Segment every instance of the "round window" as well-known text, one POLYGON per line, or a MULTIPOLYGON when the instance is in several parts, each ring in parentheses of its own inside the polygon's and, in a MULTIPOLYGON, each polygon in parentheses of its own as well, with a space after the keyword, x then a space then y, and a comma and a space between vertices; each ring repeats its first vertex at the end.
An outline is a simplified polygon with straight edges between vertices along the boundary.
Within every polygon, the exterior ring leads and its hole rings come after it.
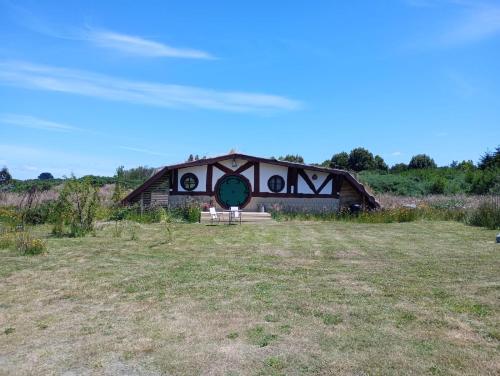
POLYGON ((278 175, 274 175, 269 178, 268 182, 268 186, 269 190, 275 193, 279 193, 283 190, 285 185, 285 181, 282 177, 278 175))
POLYGON ((185 173, 181 178, 180 183, 183 189, 187 191, 193 191, 198 185, 198 178, 192 173, 185 173))

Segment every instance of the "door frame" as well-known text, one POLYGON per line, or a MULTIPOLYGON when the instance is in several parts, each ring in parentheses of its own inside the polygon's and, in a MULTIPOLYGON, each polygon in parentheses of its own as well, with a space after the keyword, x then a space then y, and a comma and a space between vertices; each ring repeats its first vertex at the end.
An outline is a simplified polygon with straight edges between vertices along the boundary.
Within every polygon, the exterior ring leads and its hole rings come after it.
POLYGON ((226 178, 231 177, 236 177, 243 181, 243 183, 247 186, 249 193, 246 200, 245 200, 243 204, 240 205, 240 209, 241 209, 247 206, 250 201, 252 197, 252 186, 249 180, 244 176, 240 174, 233 173, 229 173, 222 176, 218 179, 214 189, 214 195, 217 202, 221 207, 225 209, 229 209, 219 198, 219 188, 222 183, 226 178))

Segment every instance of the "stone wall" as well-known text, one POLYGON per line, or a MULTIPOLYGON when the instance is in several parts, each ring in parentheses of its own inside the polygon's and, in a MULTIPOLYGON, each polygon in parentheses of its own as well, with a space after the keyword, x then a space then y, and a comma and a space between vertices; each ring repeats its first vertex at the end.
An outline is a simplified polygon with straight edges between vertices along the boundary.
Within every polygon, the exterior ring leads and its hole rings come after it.
POLYGON ((187 196, 189 195, 172 195, 172 193, 169 197, 168 202, 168 206, 172 208, 183 206, 186 202, 197 202, 201 204, 210 203, 212 199, 213 203, 215 203, 215 198, 207 195, 187 196))
MULTIPOLYGON (((338 211, 339 207, 339 200, 332 198, 283 198, 261 197, 252 197, 249 203, 243 210, 248 211, 259 211, 261 205, 263 205, 266 211, 270 211, 275 206, 276 206, 284 210, 289 210, 315 212, 330 211, 338 211)), ((217 203, 214 196, 204 196, 169 195, 169 207, 174 208, 184 205, 186 201, 193 201, 198 202, 201 204, 210 204, 215 206, 219 210, 223 210, 217 203)))
POLYGON ((252 197, 249 204, 245 208, 245 210, 252 211, 258 211, 261 205, 263 205, 266 211, 270 211, 273 206, 276 206, 283 210, 305 211, 312 212, 334 211, 338 211, 339 207, 339 200, 334 198, 284 198, 262 197, 252 197))

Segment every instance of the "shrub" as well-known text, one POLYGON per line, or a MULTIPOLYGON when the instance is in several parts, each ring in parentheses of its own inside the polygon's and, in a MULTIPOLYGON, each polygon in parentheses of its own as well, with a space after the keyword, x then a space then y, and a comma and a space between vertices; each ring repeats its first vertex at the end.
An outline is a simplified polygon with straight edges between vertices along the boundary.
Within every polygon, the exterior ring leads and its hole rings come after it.
POLYGON ((99 205, 98 189, 92 183, 89 179, 80 180, 73 177, 67 180, 54 207, 52 214, 55 226, 52 232, 57 235, 62 235, 64 232, 64 225, 67 224, 70 226, 70 235, 77 237, 85 235, 93 230, 94 223, 99 205))
POLYGON ((430 192, 434 194, 443 194, 445 191, 446 185, 446 181, 442 178, 438 178, 432 183, 430 188, 430 192))
POLYGON ((9 227, 10 229, 14 229, 19 226, 22 225, 22 220, 21 216, 14 208, 0 207, 0 223, 1 223, 5 226, 9 227))
POLYGON ((55 201, 46 201, 34 207, 29 208, 25 209, 22 213, 22 217, 25 223, 33 225, 42 224, 49 222, 51 218, 51 214, 53 210, 55 205, 55 201))
POLYGON ((466 223, 470 225, 484 227, 494 230, 496 229, 500 229, 500 205, 498 201, 491 200, 493 201, 483 203, 476 209, 470 211, 466 217, 466 223))
POLYGON ((16 237, 15 243, 16 249, 20 252, 25 255, 36 255, 41 254, 46 252, 46 243, 41 239, 33 237, 29 232, 24 231, 18 233, 16 237))

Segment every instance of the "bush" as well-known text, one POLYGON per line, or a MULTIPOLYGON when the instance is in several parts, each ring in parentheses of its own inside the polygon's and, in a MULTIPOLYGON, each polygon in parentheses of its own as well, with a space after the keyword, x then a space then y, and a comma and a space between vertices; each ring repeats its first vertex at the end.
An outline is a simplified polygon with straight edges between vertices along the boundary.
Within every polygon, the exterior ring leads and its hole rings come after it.
POLYGON ((46 243, 41 239, 33 237, 29 232, 24 231, 17 234, 15 242, 16 248, 18 251, 25 255, 36 255, 41 254, 46 252, 46 243))
POLYGON ((445 192, 446 182, 443 178, 438 178, 432 183, 430 189, 430 193, 437 194, 442 194, 445 192))
POLYGON ((55 204, 52 213, 52 217, 54 225, 53 233, 60 236, 64 234, 64 225, 70 225, 70 235, 76 237, 83 236, 92 231, 99 205, 98 189, 92 183, 90 179, 86 179, 80 180, 73 177, 67 180, 60 194, 59 198, 55 204))
POLYGON ((466 217, 466 223, 470 225, 484 227, 488 228, 493 230, 500 229, 500 205, 498 200, 483 203, 476 209, 470 211, 466 217))
POLYGON ((24 223, 33 225, 42 224, 50 222, 52 213, 55 205, 55 201, 46 201, 34 207, 23 210, 22 216, 24 223))
POLYGON ((189 223, 195 223, 200 221, 201 214, 201 210, 199 202, 194 201, 186 200, 182 206, 176 209, 177 214, 185 221, 189 223))
POLYGON ((10 229, 14 229, 17 227, 22 225, 22 220, 21 216, 14 208, 0 207, 0 223, 1 223, 5 226, 9 227, 10 229))

